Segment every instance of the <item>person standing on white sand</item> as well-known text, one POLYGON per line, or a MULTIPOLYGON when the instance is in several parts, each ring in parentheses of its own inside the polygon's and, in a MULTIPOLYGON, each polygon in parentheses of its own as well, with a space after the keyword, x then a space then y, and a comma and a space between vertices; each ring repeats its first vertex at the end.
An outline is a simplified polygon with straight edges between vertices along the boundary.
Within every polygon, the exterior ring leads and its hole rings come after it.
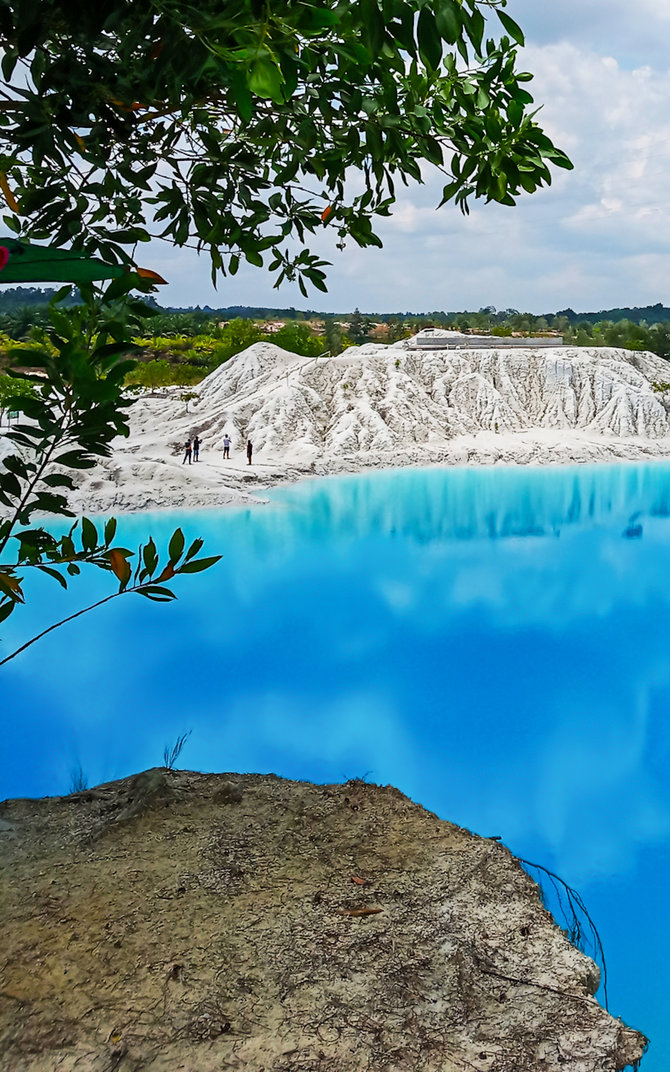
POLYGON ((195 462, 199 461, 199 449, 201 441, 197 435, 193 438, 193 461, 195 462))
POLYGON ((246 451, 248 460, 248 464, 251 465, 252 463, 252 459, 253 445, 250 439, 247 442, 247 446, 246 451))
POLYGON ((223 441, 223 459, 230 459, 230 449, 231 441, 229 436, 225 433, 223 441))
POLYGON ((190 438, 184 443, 184 455, 182 465, 188 460, 188 463, 191 464, 192 458, 192 446, 190 438))

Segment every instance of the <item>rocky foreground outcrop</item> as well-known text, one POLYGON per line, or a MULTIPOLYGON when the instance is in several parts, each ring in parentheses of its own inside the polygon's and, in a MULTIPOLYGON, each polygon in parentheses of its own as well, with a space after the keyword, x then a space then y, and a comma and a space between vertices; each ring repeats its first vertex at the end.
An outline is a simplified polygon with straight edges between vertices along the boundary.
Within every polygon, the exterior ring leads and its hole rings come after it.
POLYGON ((320 787, 266 776, 209 775, 155 770, 64 798, 9 801, 0 806, 2 939, 1 952, 0 1048, 3 1072, 99 1072, 244 1070, 248 1072, 616 1072, 641 1058, 646 1040, 604 1011, 592 995, 599 983, 597 966, 573 947, 542 906, 537 887, 506 848, 436 818, 395 790, 358 782, 320 787))

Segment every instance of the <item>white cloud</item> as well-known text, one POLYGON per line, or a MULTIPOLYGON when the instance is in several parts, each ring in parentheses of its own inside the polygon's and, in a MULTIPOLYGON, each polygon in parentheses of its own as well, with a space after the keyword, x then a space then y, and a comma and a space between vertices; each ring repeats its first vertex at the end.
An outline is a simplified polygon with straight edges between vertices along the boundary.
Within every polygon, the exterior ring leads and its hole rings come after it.
POLYGON ((606 56, 615 55, 625 66, 636 67, 646 62, 662 69, 667 67, 667 32, 670 19, 670 8, 665 0, 640 0, 634 5, 626 0, 563 0, 559 3, 539 3, 535 0, 508 0, 507 11, 524 29, 528 41, 540 44, 568 41, 606 56))

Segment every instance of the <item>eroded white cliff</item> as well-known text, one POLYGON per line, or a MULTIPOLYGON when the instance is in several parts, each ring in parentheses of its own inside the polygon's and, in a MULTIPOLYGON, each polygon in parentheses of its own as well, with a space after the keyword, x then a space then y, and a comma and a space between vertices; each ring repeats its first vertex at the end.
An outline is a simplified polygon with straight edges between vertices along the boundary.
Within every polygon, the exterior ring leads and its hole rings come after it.
POLYGON ((188 412, 177 391, 163 397, 146 396, 133 405, 130 440, 119 440, 113 459, 83 479, 80 505, 92 509, 153 507, 163 505, 206 505, 238 500, 254 488, 311 473, 323 474, 402 464, 587 461, 670 456, 670 396, 653 389, 656 382, 668 379, 669 364, 652 354, 599 348, 413 350, 407 347, 368 345, 350 349, 336 358, 309 359, 288 353, 271 344, 257 343, 214 371, 200 386, 188 412), (179 444, 196 432, 203 439, 199 465, 183 467, 179 444), (223 434, 232 438, 231 461, 222 462, 223 434), (246 465, 245 448, 248 438, 254 443, 253 466, 246 465))

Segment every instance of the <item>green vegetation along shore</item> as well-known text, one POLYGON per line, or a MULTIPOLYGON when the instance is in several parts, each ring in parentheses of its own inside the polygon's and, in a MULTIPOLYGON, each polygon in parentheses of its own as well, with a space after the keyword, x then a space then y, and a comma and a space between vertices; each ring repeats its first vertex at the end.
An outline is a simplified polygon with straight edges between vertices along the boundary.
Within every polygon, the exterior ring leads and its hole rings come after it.
MULTIPOLYGON (((136 338, 138 366, 128 377, 128 386, 151 389, 172 385, 193 386, 231 357, 257 341, 270 341, 286 350, 309 357, 325 353, 338 354, 348 347, 366 342, 393 343, 430 326, 503 336, 560 333, 566 344, 582 346, 607 346, 650 351, 670 360, 670 309, 660 304, 640 308, 625 307, 593 313, 577 313, 570 309, 539 315, 488 306, 477 311, 449 312, 445 311, 381 313, 328 313, 306 310, 234 306, 225 308, 163 309, 150 299, 155 314, 145 322, 144 333, 136 338)), ((0 368, 7 364, 8 352, 45 344, 44 330, 51 290, 37 287, 17 287, 0 292, 0 368)), ((78 297, 75 290, 70 301, 75 304, 78 297)))

